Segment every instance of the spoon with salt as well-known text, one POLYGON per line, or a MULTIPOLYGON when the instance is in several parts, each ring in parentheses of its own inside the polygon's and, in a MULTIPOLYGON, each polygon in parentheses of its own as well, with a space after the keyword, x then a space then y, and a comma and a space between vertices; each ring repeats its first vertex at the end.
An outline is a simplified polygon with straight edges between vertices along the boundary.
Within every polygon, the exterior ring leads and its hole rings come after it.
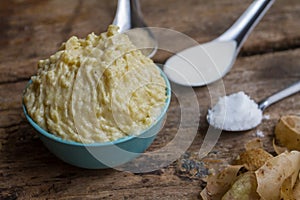
POLYGON ((112 24, 119 26, 119 31, 128 35, 133 43, 134 43, 136 47, 140 48, 143 53, 147 56, 150 57, 154 56, 157 50, 157 42, 154 35, 143 20, 142 13, 140 5, 139 0, 118 0, 116 13, 112 24))
POLYGON ((207 120, 209 124, 218 129, 229 131, 244 131, 249 130, 254 128, 260 124, 263 117, 262 114, 265 109, 272 104, 300 91, 300 80, 286 88, 268 97, 257 104, 246 95, 242 92, 237 93, 227 96, 220 98, 216 105, 208 111, 207 120))
POLYGON ((222 78, 231 68, 242 45, 250 33, 274 2, 276 0, 254 0, 253 2, 233 25, 219 37, 210 42, 192 47, 184 50, 170 57, 165 64, 164 71, 170 80, 176 83, 187 86, 201 86, 206 85, 222 78))

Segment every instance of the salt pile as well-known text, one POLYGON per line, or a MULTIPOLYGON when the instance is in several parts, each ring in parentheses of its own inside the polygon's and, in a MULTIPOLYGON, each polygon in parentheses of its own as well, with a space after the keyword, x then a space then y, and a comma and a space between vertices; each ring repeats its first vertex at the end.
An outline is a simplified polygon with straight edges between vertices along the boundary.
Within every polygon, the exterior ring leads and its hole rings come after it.
POLYGON ((262 111, 258 107, 257 103, 250 99, 250 97, 243 92, 239 92, 234 94, 220 98, 216 105, 212 109, 208 111, 208 117, 210 124, 216 128, 231 131, 248 130, 257 126, 261 122, 262 118, 262 111))

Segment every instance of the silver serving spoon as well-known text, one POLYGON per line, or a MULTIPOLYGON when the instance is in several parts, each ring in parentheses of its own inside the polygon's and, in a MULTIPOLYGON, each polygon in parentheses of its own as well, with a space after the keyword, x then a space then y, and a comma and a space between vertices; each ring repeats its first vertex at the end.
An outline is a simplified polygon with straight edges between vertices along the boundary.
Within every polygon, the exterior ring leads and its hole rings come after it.
POLYGON ((213 82, 223 77, 231 68, 241 47, 249 34, 271 6, 275 0, 254 0, 252 4, 247 9, 233 25, 224 33, 213 41, 186 49, 176 54, 168 59, 164 67, 164 71, 171 80, 176 83, 187 86, 202 86, 213 82))
POLYGON ((119 26, 119 31, 125 33, 129 36, 131 40, 146 56, 151 57, 156 53, 157 49, 157 42, 153 34, 144 21, 141 10, 139 0, 118 0, 116 13, 112 24, 119 26))
MULTIPOLYGON (((300 91, 300 81, 297 82, 284 89, 280 91, 275 93, 263 100, 258 103, 258 109, 259 109, 263 112, 267 107, 287 97, 300 91)), ((244 131, 252 129, 259 125, 260 124, 255 124, 257 125, 246 127, 248 128, 242 129, 226 129, 222 128, 222 130, 231 131, 244 131)), ((207 120, 209 124, 213 126, 213 125, 210 121, 210 117, 208 113, 207 118, 207 120)), ((225 117, 229 117, 231 116, 227 116, 225 117)), ((220 129, 219 127, 218 129, 220 129)))

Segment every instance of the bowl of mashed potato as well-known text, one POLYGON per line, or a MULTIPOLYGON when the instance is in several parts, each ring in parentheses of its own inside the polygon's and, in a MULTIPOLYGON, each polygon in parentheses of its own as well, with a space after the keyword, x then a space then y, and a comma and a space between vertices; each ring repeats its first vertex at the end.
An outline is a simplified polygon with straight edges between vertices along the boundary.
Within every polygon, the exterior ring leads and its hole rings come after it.
POLYGON ((111 25, 107 31, 98 35, 91 33, 85 39, 80 39, 74 36, 65 42, 57 52, 46 59, 39 61, 37 74, 33 76, 24 90, 23 99, 23 108, 26 118, 38 133, 39 137, 47 148, 60 159, 72 165, 84 168, 96 169, 119 166, 134 159, 149 147, 162 127, 170 103, 171 93, 170 84, 166 76, 152 60, 144 55, 132 43, 127 35, 118 32, 118 27, 111 25))

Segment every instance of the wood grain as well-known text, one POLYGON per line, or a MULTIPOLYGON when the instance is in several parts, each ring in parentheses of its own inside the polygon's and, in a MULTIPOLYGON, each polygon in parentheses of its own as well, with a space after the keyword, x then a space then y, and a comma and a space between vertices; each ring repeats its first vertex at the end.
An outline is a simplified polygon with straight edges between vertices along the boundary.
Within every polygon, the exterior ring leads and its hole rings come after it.
MULTIPOLYGON (((36 61, 49 57, 68 38, 73 35, 84 37, 91 32, 99 33, 105 31, 108 25, 112 22, 115 10, 116 1, 80 0, 13 0, 9 1, 0 1, 0 160, 0 199, 200 199, 199 194, 204 184, 200 176, 194 176, 178 167, 183 158, 161 169, 148 173, 134 174, 113 169, 99 170, 87 170, 74 167, 64 163, 52 155, 43 145, 32 128, 27 122, 22 112, 22 93, 31 75, 36 74, 36 61)), ((240 55, 229 74, 222 80, 227 94, 243 90, 254 99, 258 101, 300 79, 300 23, 300 4, 298 0, 276 1, 271 8, 249 37, 242 49, 240 55)), ((169 28, 183 33, 199 42, 205 42, 214 39, 228 28, 251 2, 250 0, 241 1, 237 0, 210 1, 202 0, 163 0, 141 0, 142 10, 148 26, 169 28)), ((265 137, 261 138, 269 152, 274 153, 271 143, 273 136, 273 129, 280 116, 287 114, 300 114, 300 98, 299 93, 268 108, 264 113, 270 117, 254 130, 240 133, 223 132, 217 144, 207 157, 201 160, 193 159, 210 167, 220 167, 230 161, 242 150, 245 142, 256 137, 256 131, 262 131, 265 137)), ((163 147, 174 138, 180 123, 181 109, 174 94, 165 126, 149 149, 151 151, 163 147)), ((194 155, 199 151, 208 128, 205 118, 208 109, 211 105, 208 87, 194 88, 200 109, 200 120, 197 135, 187 152, 194 155)), ((163 63, 170 54, 160 51, 155 57, 155 61, 163 63)), ((186 131, 190 128, 187 124, 186 131)))

